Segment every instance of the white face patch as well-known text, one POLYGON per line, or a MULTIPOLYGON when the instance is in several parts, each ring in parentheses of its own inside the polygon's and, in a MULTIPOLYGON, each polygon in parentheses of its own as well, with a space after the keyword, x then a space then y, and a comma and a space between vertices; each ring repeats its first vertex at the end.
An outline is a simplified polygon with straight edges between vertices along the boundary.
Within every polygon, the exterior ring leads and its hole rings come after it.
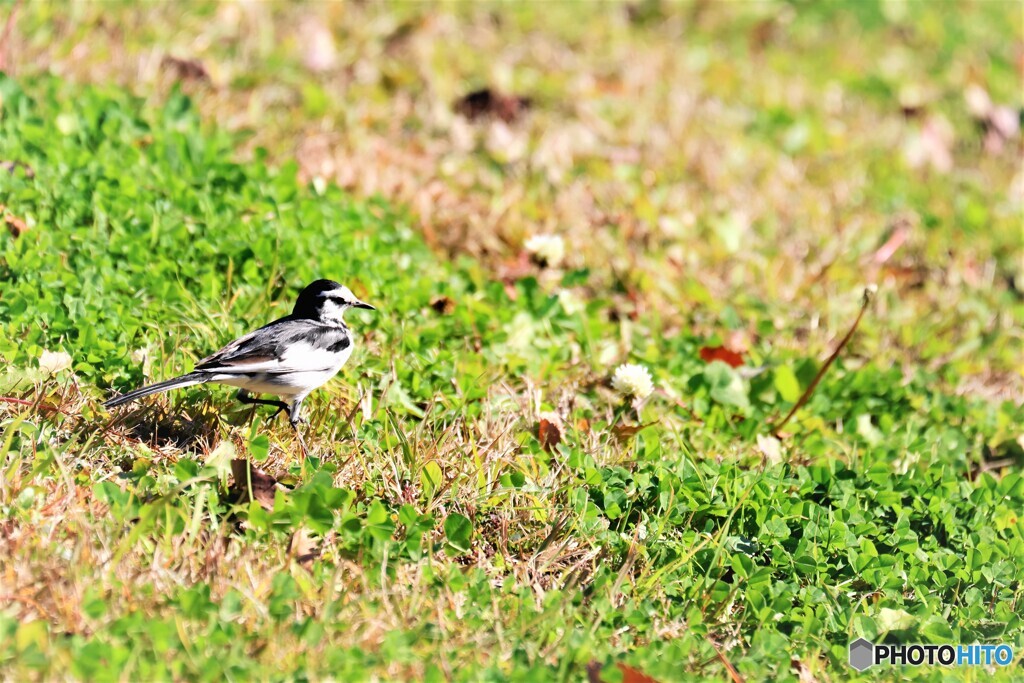
POLYGON ((320 309, 320 319, 326 322, 341 322, 345 311, 348 307, 348 305, 332 297, 324 300, 320 309))

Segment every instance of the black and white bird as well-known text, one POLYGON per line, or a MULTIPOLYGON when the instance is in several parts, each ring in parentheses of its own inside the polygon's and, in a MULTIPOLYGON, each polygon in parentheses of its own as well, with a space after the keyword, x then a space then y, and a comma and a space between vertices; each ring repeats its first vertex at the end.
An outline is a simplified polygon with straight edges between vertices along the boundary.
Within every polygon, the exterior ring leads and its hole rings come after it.
POLYGON ((356 298, 348 288, 334 281, 322 279, 309 284, 299 295, 292 313, 233 341, 217 352, 201 360, 190 373, 132 391, 106 401, 104 407, 113 408, 153 394, 204 383, 216 383, 239 387, 238 400, 244 403, 277 406, 279 412, 286 411, 293 428, 303 421, 300 412, 303 400, 314 390, 327 382, 341 369, 352 353, 352 337, 342 317, 348 308, 376 309, 372 306, 356 298), (255 399, 252 394, 277 395, 281 400, 255 399))

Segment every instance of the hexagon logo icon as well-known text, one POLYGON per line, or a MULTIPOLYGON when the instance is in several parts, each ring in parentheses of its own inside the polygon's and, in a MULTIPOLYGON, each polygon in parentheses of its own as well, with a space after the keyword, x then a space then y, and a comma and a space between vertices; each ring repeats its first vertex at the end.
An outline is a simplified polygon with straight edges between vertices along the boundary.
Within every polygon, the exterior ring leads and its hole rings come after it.
POLYGON ((871 666, 875 664, 874 657, 874 644, 863 638, 859 638, 849 644, 849 660, 850 666, 859 671, 863 671, 871 666))

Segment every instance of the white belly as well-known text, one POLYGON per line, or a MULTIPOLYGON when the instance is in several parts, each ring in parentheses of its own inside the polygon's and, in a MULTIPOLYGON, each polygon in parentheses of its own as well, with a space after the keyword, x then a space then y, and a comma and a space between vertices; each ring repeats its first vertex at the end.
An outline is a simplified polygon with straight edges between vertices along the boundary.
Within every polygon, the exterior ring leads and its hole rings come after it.
POLYGON ((352 346, 337 354, 333 354, 331 366, 324 368, 322 364, 322 358, 317 358, 313 355, 296 355, 283 358, 278 367, 267 371, 255 370, 245 374, 232 374, 226 373, 214 375, 210 381, 244 389, 255 394, 267 394, 274 395, 290 400, 301 399, 334 377, 351 355, 352 346))

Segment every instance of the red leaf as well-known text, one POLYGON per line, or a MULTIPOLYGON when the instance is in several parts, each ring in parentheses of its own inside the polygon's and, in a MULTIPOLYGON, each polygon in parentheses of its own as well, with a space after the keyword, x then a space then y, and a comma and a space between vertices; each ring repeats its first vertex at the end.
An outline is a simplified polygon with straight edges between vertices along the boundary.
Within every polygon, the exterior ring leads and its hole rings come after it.
POLYGON ((618 667, 623 674, 623 683, 658 683, 655 679, 623 663, 618 663, 618 667))
MULTIPOLYGON (((623 683, 659 683, 656 679, 643 673, 638 670, 623 663, 617 663, 616 666, 622 673, 622 679, 623 683)), ((593 660, 587 664, 586 669, 589 683, 604 683, 604 679, 601 676, 602 665, 599 661, 593 660)))
POLYGON ((741 354, 722 346, 716 347, 702 347, 699 352, 701 359, 709 363, 717 360, 722 361, 734 368, 742 366, 744 362, 741 354))

